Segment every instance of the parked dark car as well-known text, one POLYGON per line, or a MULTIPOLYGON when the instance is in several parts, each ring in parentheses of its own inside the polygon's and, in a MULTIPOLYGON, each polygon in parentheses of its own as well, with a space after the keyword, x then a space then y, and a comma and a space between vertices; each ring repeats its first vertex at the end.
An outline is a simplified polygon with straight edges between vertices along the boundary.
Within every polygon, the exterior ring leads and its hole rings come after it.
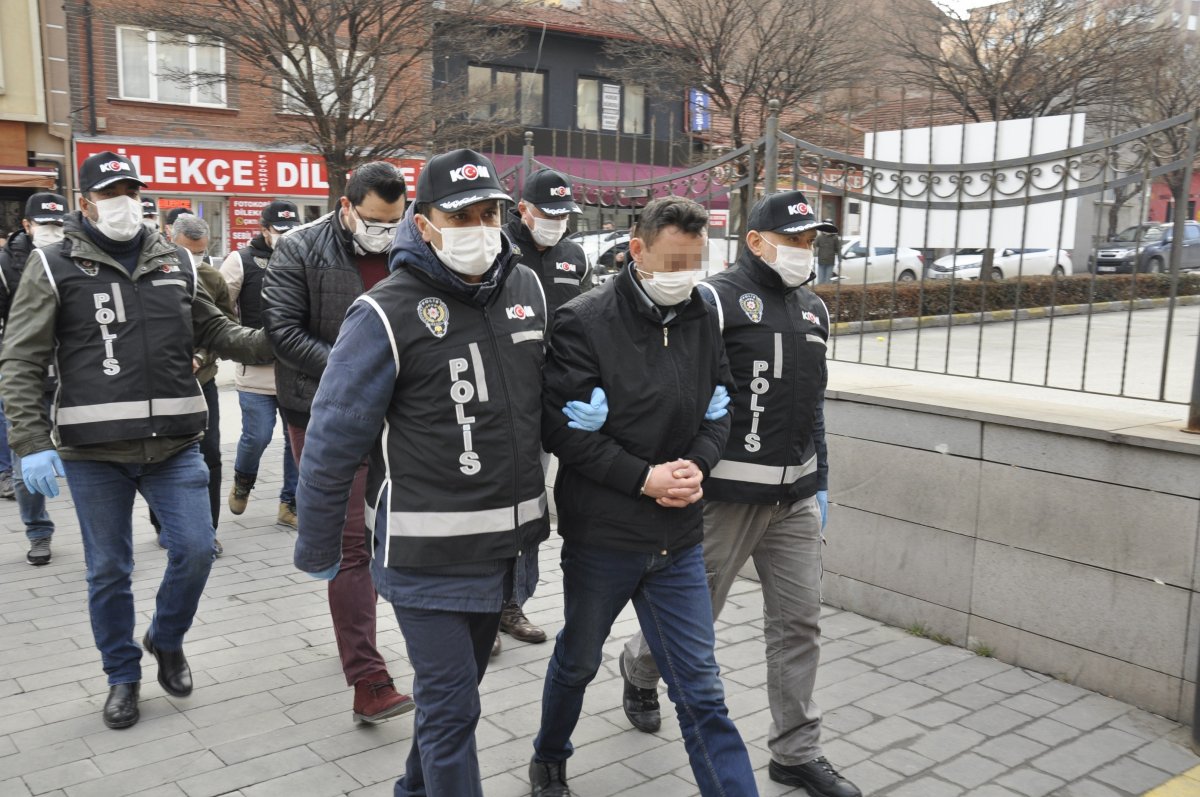
MULTIPOLYGON (((1089 270, 1098 274, 1131 273, 1135 270, 1142 273, 1157 273, 1169 271, 1174 225, 1169 223, 1144 223, 1126 228, 1107 242, 1099 246, 1089 259, 1089 270)), ((1181 251, 1180 269, 1200 269, 1200 222, 1186 221, 1181 251)))

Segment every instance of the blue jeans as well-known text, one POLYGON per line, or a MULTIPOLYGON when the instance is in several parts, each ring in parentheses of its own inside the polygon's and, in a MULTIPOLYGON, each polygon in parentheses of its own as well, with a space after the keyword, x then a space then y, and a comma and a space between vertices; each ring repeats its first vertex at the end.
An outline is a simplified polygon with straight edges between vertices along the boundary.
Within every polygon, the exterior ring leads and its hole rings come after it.
POLYGON ((818 264, 817 269, 818 276, 816 280, 817 284, 829 284, 832 280, 832 275, 836 264, 818 264))
POLYGON ((133 565, 132 516, 135 493, 141 493, 162 524, 161 538, 167 548, 167 566, 156 596, 156 609, 149 631, 157 648, 169 651, 181 649, 212 566, 215 532, 209 512, 207 490, 209 474, 196 443, 162 462, 149 464, 64 460, 64 468, 81 527, 87 573, 89 612, 95 641, 110 685, 141 680, 141 649, 134 638, 135 614, 131 580, 133 565))
POLYGON ((564 542, 562 550, 565 623, 557 638, 545 680, 540 731, 534 742, 536 761, 561 763, 573 753, 570 737, 580 716, 585 690, 600 668, 604 645, 614 621, 629 601, 633 601, 642 631, 666 682, 670 699, 675 705, 684 742, 701 795, 706 797, 758 795, 746 747, 728 715, 714 653, 715 639, 712 612, 701 546, 697 545, 666 555, 638 553, 564 542))
POLYGON ((0 404, 0 472, 13 470, 13 456, 8 441, 8 425, 6 419, 2 418, 3 406, 4 405, 0 404))
POLYGON ((499 613, 471 613, 394 607, 414 672, 413 697, 416 707, 413 739, 404 774, 395 784, 393 797, 482 797, 481 775, 478 762, 475 733, 481 710, 478 686, 484 676, 500 621, 499 613))
MULTIPOLYGON (((238 391, 240 408, 242 413, 242 432, 238 442, 235 459, 235 472, 251 476, 257 475, 261 458, 272 438, 277 414, 283 423, 276 397, 244 391, 238 391)), ((281 503, 294 505, 298 472, 289 437, 284 426, 284 477, 279 499, 281 503)))
POLYGON ((46 509, 46 500, 43 495, 29 491, 23 481, 19 458, 13 458, 13 486, 20 517, 25 526, 27 539, 31 542, 41 539, 48 539, 52 537, 55 527, 46 509))

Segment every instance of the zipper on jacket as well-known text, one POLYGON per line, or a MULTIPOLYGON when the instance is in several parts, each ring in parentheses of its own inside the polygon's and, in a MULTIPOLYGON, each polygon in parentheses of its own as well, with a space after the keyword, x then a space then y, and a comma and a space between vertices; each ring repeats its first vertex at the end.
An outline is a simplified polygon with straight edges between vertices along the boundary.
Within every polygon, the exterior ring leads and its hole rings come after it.
POLYGON ((157 433, 153 408, 153 401, 154 397, 151 376, 152 371, 149 355, 149 346, 146 327, 146 316, 144 304, 139 288, 138 280, 134 275, 137 270, 136 266, 134 272, 129 275, 137 301, 138 307, 142 341, 142 351, 144 363, 144 382, 147 390, 150 433, 151 438, 157 437, 157 433))
POLYGON ((663 343, 664 347, 668 347, 669 343, 668 330, 668 326, 664 325, 662 328, 663 336, 663 343))
POLYGON ((506 415, 510 431, 510 439, 512 452, 513 498, 512 505, 513 509, 514 533, 517 556, 521 555, 519 511, 520 497, 519 466, 519 453, 516 440, 517 433, 515 423, 513 419, 513 409, 507 386, 506 376, 500 352, 491 318, 486 307, 481 309, 487 328, 489 340, 496 360, 496 369, 499 374, 499 379, 507 410, 506 415))
MULTIPOLYGON (((795 361, 792 366, 790 382, 791 388, 789 404, 793 403, 798 388, 799 358, 799 344, 797 340, 797 331, 795 325, 795 320, 791 312, 787 312, 787 299, 785 295, 785 315, 787 316, 792 334, 792 347, 796 354, 795 361)), ((787 463, 790 457, 790 448, 792 444, 792 440, 794 417, 794 412, 788 412, 787 419, 787 433, 785 437, 785 446, 779 492, 776 503, 778 507, 782 502, 782 498, 786 491, 787 463)), ((781 350, 781 357, 785 356, 781 350)), ((784 367, 782 362, 780 368, 784 367)))

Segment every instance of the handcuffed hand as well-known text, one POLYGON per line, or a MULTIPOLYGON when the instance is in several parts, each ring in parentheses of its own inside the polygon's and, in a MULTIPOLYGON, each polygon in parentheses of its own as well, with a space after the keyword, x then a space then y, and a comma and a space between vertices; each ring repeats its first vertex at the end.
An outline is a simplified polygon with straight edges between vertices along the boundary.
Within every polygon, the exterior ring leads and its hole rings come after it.
POLYGON ((700 500, 704 496, 701 484, 704 475, 692 461, 682 459, 653 466, 642 493, 654 499, 660 506, 671 508, 684 508, 700 500))

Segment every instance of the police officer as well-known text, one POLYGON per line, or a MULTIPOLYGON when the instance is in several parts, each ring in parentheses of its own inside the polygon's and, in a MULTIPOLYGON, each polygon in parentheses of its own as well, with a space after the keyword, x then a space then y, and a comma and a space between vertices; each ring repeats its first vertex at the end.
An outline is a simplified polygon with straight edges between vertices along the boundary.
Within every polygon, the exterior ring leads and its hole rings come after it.
POLYGON ((464 149, 430 158, 419 176, 415 199, 397 231, 390 258, 392 274, 352 304, 328 360, 312 406, 298 488, 299 531, 294 560, 299 569, 325 578, 336 572, 342 545, 338 532, 357 467, 369 453, 368 521, 373 533, 371 571, 378 593, 393 605, 414 672, 415 733, 405 772, 395 787, 396 797, 478 797, 482 792, 474 735, 480 714, 479 687, 509 591, 521 603, 537 583, 537 547, 549 531, 540 442, 541 384, 546 307, 536 275, 520 264, 501 229, 503 193, 494 165, 483 155, 464 149))
POLYGON ((156 200, 150 197, 141 197, 142 215, 142 222, 148 231, 156 233, 159 229, 159 217, 158 208, 156 200))
POLYGON ((269 358, 270 350, 262 331, 243 330, 223 316, 199 285, 188 253, 142 225, 140 190, 144 185, 130 159, 109 151, 90 156, 80 166, 81 210, 65 218, 64 240, 33 252, 13 303, 0 366, 4 375, 0 387, 26 486, 45 496, 58 495, 57 477, 65 474, 74 500, 84 545, 92 630, 111 687, 101 716, 110 729, 137 723, 141 651, 134 639, 132 512, 135 493, 141 493, 162 523, 168 554, 155 612, 142 644, 158 661, 158 681, 169 694, 180 697, 192 693, 192 675, 182 648, 214 558, 214 537, 206 491, 208 472, 197 445, 207 419, 205 400, 193 373, 193 345, 206 347, 225 357, 255 361, 269 358), (53 429, 42 397, 47 369, 53 361, 59 365, 53 429))
MULTIPOLYGON (((548 307, 548 315, 552 317, 557 308, 590 287, 590 272, 585 254, 579 244, 565 238, 569 216, 580 211, 572 196, 571 185, 564 175, 554 170, 543 169, 531 174, 524 186, 521 200, 511 210, 503 231, 517 247, 519 261, 537 275, 542 285, 548 307)), ((547 639, 544 630, 529 621, 519 604, 513 601, 505 605, 501 619, 500 629, 518 640, 541 644, 547 639)), ((499 653, 500 641, 497 635, 493 654, 499 653)))
POLYGON ((578 243, 565 238, 570 215, 581 211, 572 198, 572 187, 565 175, 550 169, 542 169, 530 175, 522 191, 522 199, 509 212, 509 219, 503 230, 519 250, 519 261, 536 273, 544 288, 551 315, 563 304, 591 287, 591 274, 584 251, 578 243))
MULTIPOLYGON (((827 462, 823 413, 829 316, 823 301, 804 286, 813 278, 813 240, 817 232, 836 235, 837 227, 817 220, 803 192, 789 191, 765 197, 751 210, 745 248, 734 267, 707 280, 699 289, 717 309, 736 387, 732 430, 722 458, 705 482, 704 559, 710 582, 714 618, 719 616, 732 583, 747 560, 752 557, 763 589, 768 672, 768 697, 772 715, 769 776, 777 782, 802 787, 818 797, 858 797, 860 791, 835 770, 821 752, 820 713, 812 699, 819 658, 821 548, 828 503, 827 462)), ((620 663, 625 679, 624 709, 633 726, 648 732, 658 728, 657 667, 640 633, 627 642, 620 663)))
MULTIPOLYGON (((63 223, 67 213, 67 201, 65 197, 52 193, 36 193, 27 200, 21 230, 12 235, 0 254, 0 316, 6 325, 13 301, 29 256, 33 249, 59 242, 63 237, 63 223)), ((51 560, 51 541, 55 528, 46 510, 44 496, 30 491, 24 486, 17 457, 11 479, 13 492, 30 546, 26 559, 29 564, 36 566, 47 565, 51 560)), ((47 376, 44 400, 51 401, 56 382, 54 376, 47 376)), ((3 446, 7 447, 7 429, 3 446)))
MULTIPOLYGON (((256 480, 262 455, 272 440, 277 415, 284 431, 283 478, 277 513, 277 523, 296 528, 295 497, 297 470, 289 436, 276 397, 275 364, 239 365, 234 372, 242 418, 242 428, 234 464, 235 473, 228 499, 229 510, 238 516, 244 512, 256 480)), ((263 328, 263 285, 268 265, 276 244, 285 232, 299 225, 300 212, 294 203, 284 200, 273 200, 260 213, 260 232, 246 245, 229 254, 222 263, 220 270, 243 325, 253 328, 263 328)))

